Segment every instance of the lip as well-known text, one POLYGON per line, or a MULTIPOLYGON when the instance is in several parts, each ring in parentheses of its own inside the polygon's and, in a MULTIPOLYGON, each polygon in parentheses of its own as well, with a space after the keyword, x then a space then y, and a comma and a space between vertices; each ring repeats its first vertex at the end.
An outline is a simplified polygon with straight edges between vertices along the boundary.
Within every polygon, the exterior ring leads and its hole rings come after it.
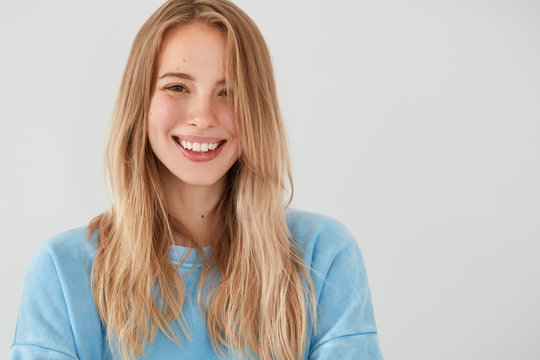
POLYGON ((217 157, 223 148, 226 145, 227 141, 223 139, 205 137, 189 136, 185 136, 173 136, 172 139, 174 143, 180 151, 188 160, 196 162, 203 162, 212 160, 217 157), (216 149, 205 152, 196 152, 186 149, 179 144, 181 140, 196 142, 202 142, 211 143, 222 142, 216 149))
POLYGON ((194 142, 205 143, 215 143, 224 141, 225 139, 221 138, 207 137, 196 136, 190 135, 174 135, 173 138, 177 137, 180 141, 182 140, 194 142))

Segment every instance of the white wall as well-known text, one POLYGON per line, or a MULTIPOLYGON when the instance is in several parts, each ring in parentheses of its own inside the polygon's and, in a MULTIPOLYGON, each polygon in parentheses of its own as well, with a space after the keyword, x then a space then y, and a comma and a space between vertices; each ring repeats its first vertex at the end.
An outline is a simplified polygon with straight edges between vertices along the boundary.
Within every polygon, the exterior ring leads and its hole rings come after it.
MULTIPOLYGON (((295 173, 295 206, 335 217, 346 223, 358 239, 366 261, 383 351, 386 359, 540 359, 540 279, 540 221, 540 2, 531 0, 495 1, 470 0, 466 1, 262 0, 237 0, 237 4, 253 17, 266 37, 274 59, 283 112, 288 127, 295 173)), ((33 1, 0 3, 0 90, 1 112, 0 152, 2 168, 0 180, 0 280, 5 284, 0 306, 0 346, 5 355, 12 339, 26 267, 37 246, 55 233, 84 224, 107 206, 102 170, 102 154, 105 131, 128 52, 136 31, 161 1, 33 1)))

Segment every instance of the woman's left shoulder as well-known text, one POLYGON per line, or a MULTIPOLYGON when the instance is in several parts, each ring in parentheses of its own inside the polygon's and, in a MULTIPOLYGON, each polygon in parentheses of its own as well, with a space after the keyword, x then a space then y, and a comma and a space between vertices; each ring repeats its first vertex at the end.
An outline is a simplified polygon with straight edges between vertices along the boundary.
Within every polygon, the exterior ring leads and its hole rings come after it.
POLYGON ((304 251, 304 259, 312 277, 317 305, 317 332, 312 334, 309 341, 308 359, 332 358, 353 359, 382 359, 365 264, 358 243, 346 226, 341 222, 328 216, 292 209, 287 211, 287 222, 293 236, 304 251))
POLYGON ((311 212, 288 208, 286 212, 286 217, 289 230, 298 244, 305 252, 305 258, 310 259, 317 255, 323 254, 325 258, 333 259, 338 253, 352 249, 359 252, 359 246, 356 240, 347 227, 340 221, 328 216, 311 212))

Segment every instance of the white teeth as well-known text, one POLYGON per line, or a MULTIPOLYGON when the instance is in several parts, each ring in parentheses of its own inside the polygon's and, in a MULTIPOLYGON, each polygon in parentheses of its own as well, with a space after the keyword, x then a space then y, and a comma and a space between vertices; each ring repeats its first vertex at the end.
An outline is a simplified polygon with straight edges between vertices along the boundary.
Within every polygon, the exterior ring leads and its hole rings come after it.
POLYGON ((214 150, 219 146, 220 142, 214 143, 200 143, 181 140, 180 145, 186 149, 189 150, 196 152, 206 152, 214 150))

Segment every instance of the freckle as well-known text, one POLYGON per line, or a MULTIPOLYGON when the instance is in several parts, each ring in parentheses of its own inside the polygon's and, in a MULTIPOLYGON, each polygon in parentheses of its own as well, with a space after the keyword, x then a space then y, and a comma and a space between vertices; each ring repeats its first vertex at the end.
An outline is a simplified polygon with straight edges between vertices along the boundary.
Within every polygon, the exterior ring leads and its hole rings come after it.
POLYGON ((201 218, 204 218, 204 215, 201 215, 201 218))
POLYGON ((185 57, 183 60, 184 64, 186 61, 185 57))

